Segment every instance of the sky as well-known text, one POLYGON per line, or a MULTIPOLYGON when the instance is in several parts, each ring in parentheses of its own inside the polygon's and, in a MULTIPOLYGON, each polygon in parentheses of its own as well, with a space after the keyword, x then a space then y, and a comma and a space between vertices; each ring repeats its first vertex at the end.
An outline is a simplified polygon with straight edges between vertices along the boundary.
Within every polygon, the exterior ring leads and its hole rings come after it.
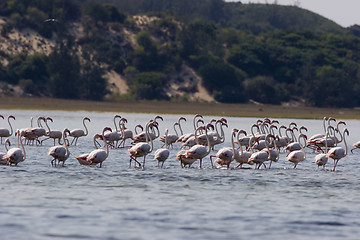
MULTIPOLYGON (((277 4, 284 5, 296 5, 299 7, 309 10, 327 18, 335 22, 344 27, 348 27, 356 24, 360 25, 360 0, 277 0, 277 4)), ((243 3, 267 3, 271 4, 275 2, 275 0, 239 0, 243 3)), ((238 1, 236 0, 224 0, 227 1, 238 1)))

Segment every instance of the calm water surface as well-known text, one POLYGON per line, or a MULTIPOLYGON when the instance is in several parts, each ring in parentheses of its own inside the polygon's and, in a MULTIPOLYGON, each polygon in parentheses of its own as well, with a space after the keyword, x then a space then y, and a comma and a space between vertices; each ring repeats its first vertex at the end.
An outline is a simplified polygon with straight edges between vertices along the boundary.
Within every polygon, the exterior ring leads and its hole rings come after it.
MULTIPOLYGON (((88 124, 89 136, 80 138, 77 146, 70 146, 71 157, 66 161, 65 167, 51 167, 51 158, 47 153, 52 141, 44 142, 43 146, 26 146, 27 159, 16 167, 0 166, 0 227, 1 239, 310 239, 358 239, 360 232, 360 151, 350 154, 339 162, 336 172, 329 171, 334 164, 330 159, 326 171, 318 169, 313 159, 315 155, 307 149, 307 159, 298 165, 298 169, 294 170, 291 163, 284 161, 286 154, 282 153, 278 163, 274 163, 271 169, 210 169, 209 157, 204 161, 205 169, 199 169, 197 161, 191 169, 182 169, 174 158, 180 146, 176 144, 163 169, 158 169, 152 153, 147 158, 145 170, 129 168, 129 155, 126 149, 112 149, 102 168, 81 166, 73 157, 93 150, 92 137, 95 133, 100 133, 104 126, 113 127, 113 113, 15 111, 1 110, 2 115, 13 114, 17 119, 13 123, 14 128, 30 127, 30 118, 42 115, 53 117, 54 122, 49 124, 51 128, 61 130, 66 127, 70 129, 82 127, 82 118, 87 115, 92 121, 88 124)), ((221 146, 217 146, 216 150, 223 146, 230 146, 230 130, 235 127, 249 131, 256 118, 227 118, 229 127, 226 131, 227 139, 221 146)), ((292 120, 309 128, 308 136, 322 132, 322 120, 306 120, 280 119, 281 124, 289 124, 292 120)), ((143 124, 155 116, 151 114, 119 114, 129 119, 128 128, 133 129, 136 124, 143 124)), ((347 128, 351 131, 348 140, 349 146, 360 138, 360 121, 347 120, 347 128)), ((164 115, 164 122, 159 122, 162 135, 166 127, 174 134, 172 124, 178 119, 178 115, 164 115)), ((190 132, 192 128, 192 115, 183 125, 184 132, 190 132)), ((157 139, 154 143, 154 149, 161 147, 161 143, 157 139)), ((8 127, 6 121, 0 120, 0 127, 8 127)), ((216 118, 207 116, 206 121, 216 118)), ((15 142, 14 135, 10 141, 15 142)))

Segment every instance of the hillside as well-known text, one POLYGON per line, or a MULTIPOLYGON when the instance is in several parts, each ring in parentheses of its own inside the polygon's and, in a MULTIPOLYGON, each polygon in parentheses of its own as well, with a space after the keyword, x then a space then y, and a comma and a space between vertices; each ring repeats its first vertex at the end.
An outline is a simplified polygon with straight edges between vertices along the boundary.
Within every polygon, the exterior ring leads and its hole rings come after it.
POLYGON ((180 102, 198 101, 232 103, 258 102, 272 104, 292 104, 325 107, 356 107, 360 105, 360 52, 359 25, 346 29, 318 15, 294 6, 280 6, 273 4, 254 4, 226 3, 220 0, 200 0, 188 5, 189 1, 164 0, 145 1, 141 0, 125 1, 85 1, 58 0, 51 3, 47 1, 32 2, 23 0, 13 1, 0 2, 0 73, 1 95, 19 95, 91 100, 138 100, 142 99, 175 101, 180 102))
MULTIPOLYGON (((258 34, 262 32, 267 32, 279 29, 283 30, 300 31, 309 30, 317 32, 320 31, 343 34, 348 31, 334 22, 322 16, 310 11, 294 6, 286 6, 274 4, 260 4, 254 3, 246 4, 242 4, 241 1, 235 2, 225 2, 222 0, 154 0, 150 1, 146 0, 132 0, 130 5, 128 0, 101 0, 101 2, 111 4, 117 7, 123 11, 133 15, 154 12, 161 12, 170 11, 175 13, 180 20, 185 21, 191 21, 195 19, 202 19, 206 21, 211 21, 215 23, 220 27, 225 28, 234 28, 239 30, 243 30, 258 34)), ((88 2, 88 0, 82 0, 81 3, 88 2)))

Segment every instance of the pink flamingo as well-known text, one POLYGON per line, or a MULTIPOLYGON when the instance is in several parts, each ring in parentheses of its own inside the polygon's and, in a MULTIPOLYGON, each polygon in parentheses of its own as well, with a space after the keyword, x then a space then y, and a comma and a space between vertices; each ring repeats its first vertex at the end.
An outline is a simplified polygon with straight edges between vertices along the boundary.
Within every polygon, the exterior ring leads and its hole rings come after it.
POLYGON ((24 161, 26 157, 25 149, 22 142, 22 138, 20 135, 20 133, 18 129, 15 133, 16 136, 17 134, 17 146, 18 147, 9 149, 6 155, 7 160, 9 165, 15 164, 15 166, 19 163, 24 161), (20 148, 21 146, 21 150, 20 148))
MULTIPOLYGON (((242 167, 243 164, 248 163, 249 163, 248 161, 251 156, 253 152, 245 151, 243 151, 242 144, 242 142, 245 140, 240 141, 240 139, 245 139, 243 138, 239 138, 240 133, 241 134, 244 134, 246 137, 247 135, 246 131, 242 130, 239 130, 237 137, 237 143, 238 145, 240 150, 239 151, 235 151, 234 159, 239 163, 237 167, 236 168, 242 167)), ((253 137, 248 137, 248 142, 246 146, 251 146, 253 141, 255 141, 255 138, 253 137)))
POLYGON ((7 138, 5 141, 4 145, 5 147, 6 153, 2 152, 0 152, 0 165, 6 165, 8 164, 8 160, 6 156, 7 153, 9 149, 8 150, 8 146, 10 147, 11 145, 10 140, 7 138))
MULTIPOLYGON (((202 126, 197 129, 201 130, 199 129, 205 130, 205 133, 207 141, 207 146, 201 145, 199 144, 195 145, 188 150, 185 155, 186 158, 200 159, 200 169, 202 166, 202 159, 207 156, 210 152, 211 151, 211 147, 207 129, 210 127, 215 127, 210 123, 205 127, 202 126)), ((211 160, 211 164, 213 168, 213 164, 211 160)), ((196 131, 195 134, 196 136, 196 133, 199 131, 196 131)))
POLYGON ((87 121, 91 122, 91 121, 88 117, 84 117, 82 123, 83 121, 83 125, 85 129, 85 133, 84 130, 80 129, 74 129, 70 131, 69 136, 73 137, 73 139, 70 145, 74 145, 73 144, 75 140, 75 145, 74 143, 75 147, 77 143, 79 137, 87 136, 88 135, 88 131, 87 127, 85 123, 85 121, 87 121))
MULTIPOLYGON (((89 153, 86 160, 89 162, 91 162, 91 165, 95 165, 100 164, 100 168, 102 167, 102 163, 106 160, 109 154, 109 151, 107 142, 105 138, 103 136, 102 138, 104 142, 105 150, 103 149, 96 149, 89 153)), ((103 130, 103 135, 104 133, 104 132, 110 129, 111 132, 111 128, 107 127, 106 126, 103 130)))
POLYGON ((335 171, 335 169, 339 160, 347 155, 348 147, 347 149, 347 144, 345 138, 345 132, 349 137, 349 133, 348 129, 344 129, 342 136, 344 142, 345 148, 339 147, 334 147, 329 150, 326 156, 331 158, 334 159, 334 166, 333 171, 335 171))
POLYGON ((66 139, 67 135, 66 134, 70 132, 69 130, 65 128, 63 131, 62 136, 63 134, 63 145, 54 146, 49 149, 48 155, 52 156, 53 158, 51 161, 51 165, 56 167, 57 163, 56 162, 57 160, 59 165, 61 161, 62 162, 62 166, 64 166, 65 161, 69 158, 70 154, 66 143, 66 139))
POLYGON ((128 151, 130 154, 130 165, 129 165, 131 168, 131 161, 134 160, 140 167, 144 168, 145 166, 145 159, 148 154, 153 150, 153 141, 149 133, 149 128, 154 126, 153 125, 156 123, 152 120, 151 120, 146 124, 145 131, 146 142, 140 142, 135 145, 128 150, 128 151), (143 164, 139 163, 137 160, 138 157, 143 157, 143 164), (150 144, 148 143, 150 140, 150 144))
POLYGON ((294 163, 294 168, 295 170, 298 164, 306 159, 306 153, 304 149, 300 143, 301 150, 292 151, 287 155, 286 160, 287 161, 294 163))
POLYGON ((351 149, 352 154, 353 152, 353 150, 358 149, 360 149, 360 141, 358 141, 354 143, 353 146, 354 148, 351 149))
MULTIPOLYGON (((80 165, 91 165, 92 163, 92 162, 87 160, 87 158, 89 155, 89 153, 83 153, 85 154, 81 154, 75 157, 75 159, 77 159, 80 165)), ((103 139, 102 135, 96 134, 95 134, 93 138, 93 141, 95 149, 98 149, 100 145, 97 140, 98 139, 104 140, 103 139)))
MULTIPOLYGON (((15 120, 15 117, 13 115, 9 115, 7 119, 8 123, 10 127, 10 132, 8 129, 4 128, 0 128, 0 133, 1 145, 2 143, 2 138, 5 137, 9 137, 13 134, 13 130, 12 126, 10 122, 10 118, 11 119, 15 120)), ((1 114, 0 117, 4 119, 4 118, 1 114)))
POLYGON ((291 152, 293 151, 300 150, 302 150, 300 149, 306 146, 307 135, 306 137, 306 135, 301 133, 298 137, 298 141, 296 143, 295 141, 291 143, 288 144, 285 148, 285 150, 287 150, 291 152), (302 145, 300 140, 303 139, 304 139, 304 145, 302 145))
POLYGON ((232 137, 232 147, 224 147, 218 150, 219 151, 215 154, 217 155, 211 155, 210 158, 215 157, 217 157, 217 159, 213 162, 217 163, 222 166, 225 165, 227 166, 227 169, 229 169, 231 163, 234 159, 235 154, 236 155, 235 151, 237 151, 238 156, 239 154, 237 150, 235 150, 235 146, 234 139, 236 135, 237 137, 237 133, 239 130, 234 128, 232 131, 231 135, 232 137))
POLYGON ((53 122, 53 119, 51 117, 47 117, 45 120, 45 124, 48 129, 48 130, 45 135, 46 136, 48 137, 42 140, 41 141, 41 145, 45 140, 52 139, 54 140, 54 144, 55 146, 55 142, 57 138, 59 144, 61 144, 60 141, 62 137, 62 132, 58 130, 50 130, 50 128, 47 123, 48 120, 52 122, 53 122))
MULTIPOLYGON (((203 119, 202 121, 203 116, 199 114, 195 115, 193 119, 193 123, 194 131, 196 131, 199 126, 199 123, 205 124, 204 123, 203 119)), ((181 142, 185 143, 190 137, 194 136, 194 132, 189 132, 191 133, 186 133, 180 136, 178 140, 177 141, 177 142, 181 142)))
POLYGON ((157 161, 158 159, 158 168, 161 161, 162 163, 161 168, 163 168, 164 163, 168 158, 170 153, 168 149, 168 141, 167 143, 168 135, 168 129, 165 129, 165 139, 164 137, 165 144, 165 148, 161 148, 156 150, 154 154, 154 157, 157 161))
MULTIPOLYGON (((323 169, 325 169, 325 165, 327 164, 328 160, 327 154, 328 152, 328 138, 327 140, 328 136, 328 132, 326 132, 325 137, 325 142, 324 140, 325 146, 325 153, 321 153, 316 155, 314 159, 315 163, 318 165, 318 169, 321 166, 323 166, 323 169)), ((328 127, 328 128, 329 129, 331 126, 328 127)))

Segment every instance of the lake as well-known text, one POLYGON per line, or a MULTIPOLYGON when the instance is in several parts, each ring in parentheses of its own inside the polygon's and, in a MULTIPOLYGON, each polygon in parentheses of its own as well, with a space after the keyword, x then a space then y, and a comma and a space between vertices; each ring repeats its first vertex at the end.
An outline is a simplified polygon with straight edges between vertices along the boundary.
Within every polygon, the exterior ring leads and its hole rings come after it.
MULTIPOLYGON (((27 158, 17 166, 0 166, 0 225, 1 239, 180 239, 358 239, 360 232, 360 150, 348 154, 345 158, 340 160, 335 172, 330 171, 333 166, 333 161, 329 160, 326 170, 319 169, 314 162, 314 153, 307 148, 307 158, 294 169, 292 163, 285 161, 286 153, 281 153, 279 162, 273 163, 271 168, 254 170, 252 165, 242 169, 234 169, 235 163, 231 165, 232 169, 211 168, 209 157, 204 159, 202 169, 198 169, 199 163, 195 162, 191 168, 181 168, 175 157, 180 147, 179 143, 170 150, 170 157, 165 163, 163 169, 157 167, 157 161, 153 159, 153 152, 163 144, 157 140, 154 141, 154 151, 147 156, 145 169, 129 168, 129 154, 127 149, 111 149, 109 156, 101 168, 80 165, 74 157, 93 150, 92 136, 102 130, 104 126, 114 127, 113 119, 114 113, 0 110, 0 114, 7 116, 12 113, 17 119, 11 122, 14 128, 30 127, 30 117, 51 116, 55 122, 49 124, 52 129, 83 128, 82 117, 88 117, 92 120, 87 124, 89 135, 78 140, 77 146, 70 146, 71 157, 65 162, 65 167, 52 167, 50 163, 52 158, 47 155, 49 148, 53 145, 52 141, 45 141, 42 146, 25 146, 27 158)), ((215 147, 215 152, 223 146, 231 146, 230 132, 232 128, 243 129, 250 133, 250 127, 258 119, 252 118, 235 118, 229 117, 225 143, 215 147)), ((322 120, 277 119, 286 126, 293 121, 308 128, 307 137, 323 131, 322 120)), ((154 118, 155 114, 141 114, 117 113, 128 119, 127 127, 133 130, 135 125, 140 124, 144 125, 148 120, 154 118)), ((345 120, 351 135, 347 139, 350 150, 352 144, 360 139, 360 121, 345 120)), ((177 115, 163 115, 164 121, 158 123, 162 135, 167 127, 170 133, 174 133, 172 125, 181 116, 177 115)), ((192 121, 194 115, 186 115, 187 121, 181 123, 185 133, 193 130, 192 121)), ((206 122, 220 117, 212 116, 203 116, 206 122)), ((7 122, 0 119, 0 127, 8 128, 7 122)), ((15 137, 11 136, 11 142, 15 144, 15 137)))

